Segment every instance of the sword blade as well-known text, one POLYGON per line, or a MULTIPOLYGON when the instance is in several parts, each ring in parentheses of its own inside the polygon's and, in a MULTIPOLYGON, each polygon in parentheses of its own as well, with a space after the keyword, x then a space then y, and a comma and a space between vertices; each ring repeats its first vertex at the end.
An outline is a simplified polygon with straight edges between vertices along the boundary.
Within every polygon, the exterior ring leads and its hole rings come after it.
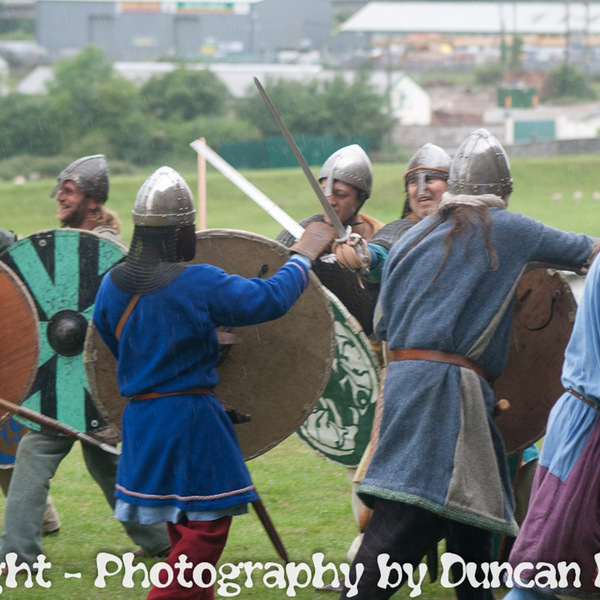
POLYGON ((4 399, 0 398, 0 407, 13 414, 17 414, 22 417, 30 421, 68 436, 77 438, 83 442, 96 446, 109 453, 119 456, 121 452, 116 448, 89 435, 79 431, 52 418, 22 406, 14 404, 4 399))
POLYGON ((310 169, 306 161, 301 152, 284 123, 276 108, 273 104, 258 78, 254 77, 255 84, 260 94, 270 111, 273 117, 296 158, 319 200, 325 213, 328 217, 338 236, 341 239, 345 238, 347 234, 346 230, 339 218, 327 200, 319 183, 310 169))

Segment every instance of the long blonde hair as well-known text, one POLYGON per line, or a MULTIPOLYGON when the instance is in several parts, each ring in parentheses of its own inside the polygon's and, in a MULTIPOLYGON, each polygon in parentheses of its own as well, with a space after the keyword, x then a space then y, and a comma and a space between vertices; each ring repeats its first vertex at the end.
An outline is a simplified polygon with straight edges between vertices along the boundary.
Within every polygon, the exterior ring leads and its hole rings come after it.
POLYGON ((107 208, 104 204, 99 204, 97 209, 93 210, 91 217, 94 222, 99 226, 106 226, 113 230, 116 235, 120 234, 122 230, 121 222, 116 212, 107 208))

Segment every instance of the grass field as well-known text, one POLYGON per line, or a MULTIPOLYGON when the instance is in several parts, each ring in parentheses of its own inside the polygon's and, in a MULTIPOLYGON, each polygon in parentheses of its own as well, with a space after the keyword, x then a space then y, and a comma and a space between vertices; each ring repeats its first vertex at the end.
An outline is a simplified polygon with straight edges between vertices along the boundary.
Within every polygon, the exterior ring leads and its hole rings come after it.
MULTIPOLYGON (((540 159, 516 159, 512 161, 515 190, 510 201, 509 210, 524 213, 555 227, 600 235, 600 171, 600 156, 577 156, 540 159), (562 200, 557 202, 552 199, 557 194, 562 194, 562 200), (575 199, 576 192, 582 196, 579 202, 575 199), (594 193, 599 199, 594 201, 594 193)), ((245 230, 274 237, 282 227, 225 178, 209 167, 207 178, 207 226, 211 228, 225 227, 245 230)), ((11 229, 20 235, 25 235, 44 229, 56 227, 55 204, 48 196, 55 182, 51 180, 40 180, 22 185, 0 182, 0 227, 11 229)), ((300 168, 243 172, 250 181, 291 216, 298 220, 319 211, 319 205, 300 168)), ((402 178, 405 164, 376 164, 374 168, 374 181, 372 195, 364 207, 366 212, 385 222, 398 218, 404 201, 404 189, 402 178)), ((137 190, 150 173, 138 176, 116 176, 112 178, 108 206, 117 211, 123 223, 123 239, 128 243, 132 233, 130 214, 137 190)), ((183 173, 195 196, 197 189, 197 173, 183 173)))
MULTIPOLYGON (((312 565, 312 556, 319 552, 336 565, 346 561, 346 551, 356 532, 350 509, 350 486, 344 469, 322 459, 293 436, 268 453, 250 462, 249 466, 255 482, 285 544, 292 561, 312 565)), ((62 519, 60 536, 44 539, 44 551, 52 566, 47 577, 52 587, 44 588, 34 582, 31 588, 25 587, 25 580, 19 579, 17 589, 7 589, 2 579, 0 593, 12 599, 69 600, 88 598, 134 599, 146 597, 138 577, 133 590, 123 587, 122 573, 109 577, 106 589, 95 586, 97 553, 106 552, 116 556, 135 549, 111 514, 100 492, 85 470, 80 450, 77 446, 62 464, 52 483, 51 492, 62 519), (80 573, 80 579, 64 576, 80 573)), ((527 214, 556 227, 600 235, 600 201, 594 200, 594 192, 600 193, 600 176, 594 171, 600 164, 600 157, 580 157, 513 161, 515 188, 509 209, 527 214), (551 199, 557 194, 563 194, 560 203, 551 199), (581 192, 582 200, 576 201, 574 192, 581 192)), ((21 236, 56 226, 54 201, 48 198, 55 181, 42 180, 19 186, 0 182, 0 227, 11 229, 21 236)), ((282 228, 219 174, 210 170, 207 179, 208 201, 208 227, 243 229, 274 237, 282 228)), ((300 169, 274 171, 253 171, 245 174, 253 183, 294 218, 299 219, 318 211, 318 204, 300 169)), ((281 562, 253 514, 235 519, 229 542, 222 560, 224 564, 281 562)), ((365 211, 385 222, 398 218, 404 199, 402 179, 404 165, 375 165, 373 193, 365 211)), ((118 212, 124 224, 123 240, 129 242, 132 231, 129 215, 137 189, 146 176, 113 177, 108 205, 118 212)), ((239 593, 219 593, 218 597, 271 600, 295 597, 289 589, 269 589, 263 581, 261 571, 256 570, 252 587, 246 587, 242 575, 235 581, 243 587, 239 593)), ((420 598, 441 600, 454 597, 453 591, 436 584, 424 584, 420 598)), ((314 590, 310 587, 296 590, 296 597, 302 599, 336 599, 335 593, 314 590)), ((197 183, 195 173, 183 173, 195 193, 197 183)), ((155 561, 146 560, 149 569, 155 561)), ((5 501, 0 498, 0 513, 5 501)), ((410 593, 406 588, 398 596, 410 593)))

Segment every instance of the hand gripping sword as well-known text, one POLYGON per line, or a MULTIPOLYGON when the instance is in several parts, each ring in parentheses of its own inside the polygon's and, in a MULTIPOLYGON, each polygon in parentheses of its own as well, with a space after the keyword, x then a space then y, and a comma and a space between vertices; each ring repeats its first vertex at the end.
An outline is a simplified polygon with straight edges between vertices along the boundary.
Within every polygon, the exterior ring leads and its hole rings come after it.
POLYGON ((303 171, 321 204, 324 211, 335 230, 338 237, 336 241, 341 242, 345 240, 351 232, 350 226, 344 228, 343 224, 327 200, 319 183, 310 169, 306 161, 278 112, 263 87, 258 78, 254 77, 255 84, 260 94, 270 111, 303 171))
MULTIPOLYGON (((120 456, 121 453, 119 449, 98 439, 79 431, 52 418, 22 406, 14 404, 4 399, 0 398, 0 408, 1 408, 12 414, 16 414, 30 421, 58 432, 70 437, 76 438, 85 443, 96 446, 113 455, 120 456)), ((267 512, 261 499, 251 502, 263 526, 280 557, 287 563, 289 560, 286 550, 267 512)))

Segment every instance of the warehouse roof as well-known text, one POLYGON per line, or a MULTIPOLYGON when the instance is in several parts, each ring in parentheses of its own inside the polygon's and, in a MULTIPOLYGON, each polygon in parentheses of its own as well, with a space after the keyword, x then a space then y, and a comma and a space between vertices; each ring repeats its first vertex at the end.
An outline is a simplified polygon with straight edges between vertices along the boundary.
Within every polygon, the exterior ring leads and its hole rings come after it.
POLYGON ((400 1, 398 2, 371 2, 358 11, 341 26, 342 31, 380 33, 432 33, 473 34, 497 34, 501 32, 524 34, 553 34, 563 35, 568 31, 572 33, 600 33, 600 4, 585 2, 498 2, 400 1))

